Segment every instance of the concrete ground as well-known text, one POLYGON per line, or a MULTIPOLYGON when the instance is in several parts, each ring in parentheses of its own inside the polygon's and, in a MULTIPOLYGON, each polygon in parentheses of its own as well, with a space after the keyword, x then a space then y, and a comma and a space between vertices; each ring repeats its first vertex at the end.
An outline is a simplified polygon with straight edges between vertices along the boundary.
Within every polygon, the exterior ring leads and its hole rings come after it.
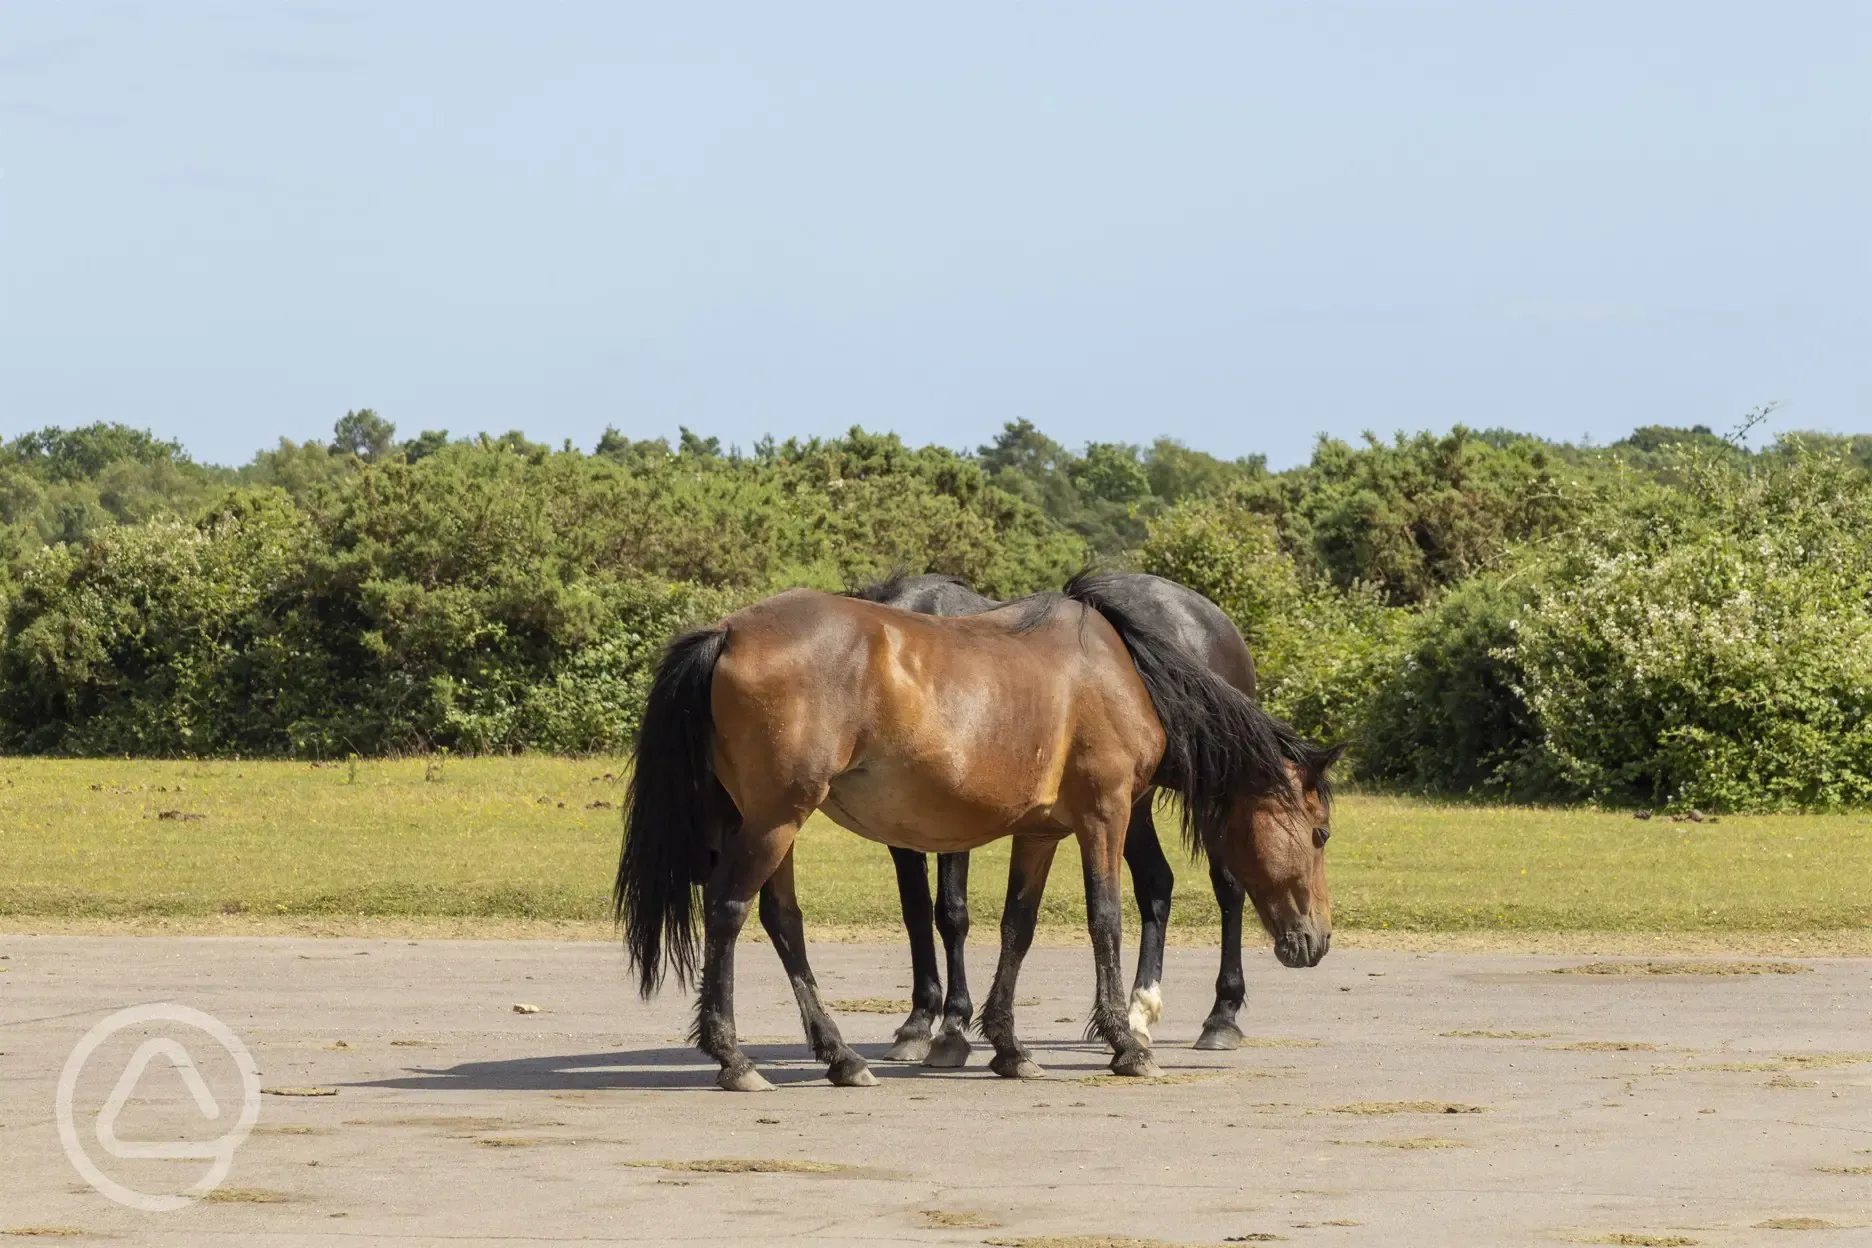
MULTIPOLYGON (((260 938, 0 937, 0 1232, 76 1233, 140 1244, 876 1243, 1073 1245, 1285 1241, 1323 1245, 1872 1243, 1872 1063, 1872 1008, 1872 960, 1808 959, 1798 975, 1554 975, 1586 959, 1337 950, 1314 971, 1282 970, 1265 950, 1250 951, 1249 1047, 1220 1055, 1187 1048, 1209 1003, 1213 951, 1172 949, 1157 1054, 1171 1078, 1153 1084, 1104 1080, 1104 1055, 1079 1039, 1091 984, 1089 952, 1038 948, 1022 981, 1021 1027, 1054 1079, 1022 1085, 990 1075, 980 1046, 969 1069, 945 1073, 876 1062, 877 1088, 834 1090, 805 1052, 791 999, 769 947, 743 946, 739 1024, 777 1092, 728 1095, 685 1041, 689 999, 672 991, 646 1006, 628 989, 620 950, 601 944, 260 938), (124 1209, 87 1186, 62 1149, 53 1106, 62 1067, 85 1031, 117 1008, 163 1000, 217 1016, 253 1051, 262 1086, 336 1095, 262 1095, 259 1120, 215 1198, 166 1214, 124 1209)), ((209 1162, 114 1159, 100 1146, 95 1120, 140 1041, 167 1034, 183 1043, 222 1114, 207 1123, 172 1060, 152 1060, 114 1128, 123 1141, 220 1136, 241 1100, 234 1063, 199 1031, 134 1027, 101 1044, 75 1080, 77 1139, 107 1176, 154 1193, 186 1188, 209 1162)), ((812 951, 827 999, 903 998, 908 960, 899 946, 821 945, 812 951)), ((839 1019, 863 1053, 881 1054, 898 1016, 843 1008, 839 1019)), ((986 990, 992 943, 978 941, 979 993, 986 990)))

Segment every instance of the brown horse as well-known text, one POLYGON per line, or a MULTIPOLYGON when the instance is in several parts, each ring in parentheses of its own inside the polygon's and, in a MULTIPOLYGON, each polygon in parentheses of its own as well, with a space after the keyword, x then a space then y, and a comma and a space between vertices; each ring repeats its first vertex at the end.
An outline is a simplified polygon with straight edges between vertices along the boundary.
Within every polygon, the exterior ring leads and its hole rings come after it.
MULTIPOLYGON (((966 1036, 973 1009, 967 984, 964 944, 970 925, 968 899, 969 856, 964 852, 936 855, 937 891, 932 900, 927 855, 893 846, 892 855, 912 961, 912 1011, 897 1031, 886 1060, 917 1061, 940 1068, 964 1065, 972 1048, 966 1036), (946 989, 938 969, 932 925, 942 937, 948 972, 946 989)), ((1256 695, 1255 664, 1242 634, 1218 605, 1177 582, 1142 573, 1110 573, 1099 578, 1100 603, 1178 642, 1204 667, 1251 699, 1256 695)), ((1130 999, 1129 1024, 1148 1045, 1151 1027, 1161 1015, 1164 953, 1175 875, 1162 847, 1153 818, 1153 791, 1135 805, 1125 841, 1125 860, 1130 871, 1140 922, 1138 962, 1130 999)), ((1241 959, 1245 892, 1216 855, 1209 855, 1209 877, 1220 915, 1221 949, 1214 1004, 1193 1047, 1214 1050, 1238 1048, 1244 1038, 1237 1018, 1247 990, 1241 959)), ((973 615, 1001 606, 952 576, 895 574, 880 582, 848 592, 848 596, 941 617, 973 615)))
POLYGON ((1128 1027, 1121 971, 1120 873, 1133 805, 1154 783, 1180 795, 1195 843, 1216 854, 1249 892, 1284 964, 1314 965, 1331 943, 1323 853, 1330 829, 1325 772, 1335 754, 1310 744, 1190 658, 1186 650, 1103 597, 1099 577, 1078 577, 1065 589, 967 618, 940 619, 812 591, 789 591, 674 641, 658 669, 640 733, 614 901, 646 997, 662 982, 666 959, 684 982, 696 973, 695 890, 700 887, 704 940, 695 1039, 720 1065, 719 1086, 736 1091, 768 1087, 737 1044, 732 1005, 734 946, 753 900, 793 986, 809 1041, 835 1084, 860 1087, 876 1081, 824 1010, 808 963, 793 878, 792 841, 814 809, 882 844, 937 853, 971 850, 1005 835, 1014 838, 999 964, 979 1026, 996 1051, 990 1069, 1009 1078, 1042 1074, 1014 1033, 1014 990, 1056 847, 1069 834, 1080 843, 1097 988, 1089 1028, 1114 1049, 1113 1071, 1137 1076, 1158 1073, 1148 1048, 1128 1027))

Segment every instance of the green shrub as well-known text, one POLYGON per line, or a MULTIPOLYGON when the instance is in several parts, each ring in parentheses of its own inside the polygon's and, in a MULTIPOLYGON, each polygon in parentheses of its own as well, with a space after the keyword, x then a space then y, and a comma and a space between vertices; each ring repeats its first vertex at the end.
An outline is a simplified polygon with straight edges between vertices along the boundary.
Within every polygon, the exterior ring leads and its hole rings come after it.
POLYGON ((1372 755, 1365 728, 1371 703, 1398 668, 1402 629, 1409 617, 1407 610, 1387 606, 1374 586, 1358 584, 1345 592, 1322 586, 1297 598, 1288 610, 1269 624, 1267 642, 1257 654, 1260 699, 1268 709, 1317 741, 1350 743, 1352 774, 1363 776, 1368 772, 1372 755))
POLYGON ((1707 461, 1691 476, 1685 513, 1671 524, 1616 525, 1574 545, 1562 580, 1525 613, 1506 655, 1522 674, 1526 702, 1541 729, 1531 765, 1557 795, 1739 809, 1822 807, 1872 802, 1872 487, 1840 459, 1798 456, 1783 465, 1755 471, 1707 461))
POLYGON ((1392 663, 1377 683, 1356 740, 1361 778, 1401 790, 1449 795, 1534 796, 1524 769, 1539 730, 1520 693, 1518 670, 1505 651, 1516 639, 1517 621, 1535 587, 1533 577, 1496 575, 1474 578, 1447 592, 1401 625, 1392 663))
MULTIPOLYGON (((414 461, 379 448, 341 473, 283 472, 293 486, 233 489, 201 509, 193 523, 169 516, 125 526, 105 515, 81 537, 44 546, 16 536, 0 651, 0 742, 13 749, 93 754, 292 753, 327 756, 441 748, 465 751, 624 749, 634 736, 653 664, 673 632, 795 583, 837 588, 900 565, 953 572, 1005 597, 1056 584, 1086 559, 1083 543, 986 481, 979 467, 947 450, 907 450, 898 439, 853 432, 848 438, 767 448, 763 461, 733 458, 693 435, 674 456, 633 446, 629 458, 552 452, 517 437, 430 445, 414 461)), ((0 503, 42 517, 46 490, 96 488, 92 481, 41 487, 38 477, 0 466, 0 503)), ((103 466, 99 480, 148 466, 128 460, 103 466)), ((313 452, 293 447, 266 462, 302 464, 313 452)))
POLYGON ((1243 484, 1240 497, 1250 506, 1273 517, 1305 575, 1348 589, 1360 583, 1375 587, 1391 605, 1415 604, 1494 565, 1512 545, 1562 532, 1593 507, 1596 493, 1613 471, 1595 461, 1582 463, 1542 440, 1505 433, 1478 433, 1459 427, 1446 436, 1401 434, 1389 445, 1368 434, 1364 449, 1323 437, 1308 466, 1243 484))
POLYGON ((249 662, 250 629, 257 608, 274 590, 305 540, 304 525, 291 512, 261 503, 247 510, 219 513, 198 526, 170 519, 107 529, 88 544, 42 547, 26 564, 8 604, 4 649, 0 647, 0 731, 8 748, 93 754, 211 752, 238 738, 254 714, 238 674, 249 662))
POLYGON ((760 442, 748 456, 685 429, 676 445, 608 432, 592 456, 535 444, 519 433, 454 440, 437 430, 398 444, 391 424, 359 410, 328 445, 284 442, 238 472, 193 464, 177 445, 117 425, 37 432, 0 446, 0 749, 60 753, 365 755, 406 749, 620 751, 632 740, 655 658, 672 632, 795 584, 834 589, 901 567, 955 573, 998 598, 1054 587, 1096 553, 1116 553, 1211 596, 1240 625, 1257 660, 1263 702, 1315 738, 1351 741, 1356 776, 1382 786, 1443 794, 1761 809, 1872 802, 1872 439, 1791 437, 1756 453, 1702 429, 1647 428, 1603 451, 1494 432, 1321 444, 1310 465, 1276 475, 1254 458, 1228 463, 1174 444, 1097 443, 1075 454, 1020 422, 975 456, 854 429, 842 438, 760 442))
POLYGON ((1260 652, 1269 644, 1275 621, 1295 610, 1302 596, 1300 578, 1291 556, 1282 548, 1274 521, 1245 505, 1239 495, 1226 495, 1181 505, 1152 522, 1139 556, 1141 570, 1176 581, 1200 592, 1221 607, 1240 628, 1252 651, 1260 652))

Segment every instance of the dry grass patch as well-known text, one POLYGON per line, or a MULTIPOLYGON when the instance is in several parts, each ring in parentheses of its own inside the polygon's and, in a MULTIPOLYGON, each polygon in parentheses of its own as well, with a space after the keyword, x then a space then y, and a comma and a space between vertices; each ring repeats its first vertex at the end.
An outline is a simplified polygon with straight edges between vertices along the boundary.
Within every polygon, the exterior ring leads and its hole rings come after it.
POLYGON ((1459 1103, 1421 1100, 1409 1101, 1369 1102, 1350 1103, 1329 1108, 1323 1112, 1362 1116, 1379 1116, 1409 1114, 1478 1114, 1486 1112, 1485 1107, 1459 1103))
POLYGON ((1820 1053, 1816 1054, 1782 1054, 1772 1058, 1655 1067, 1653 1073, 1662 1074, 1683 1073, 1759 1073, 1836 1068, 1872 1062, 1872 1053, 1820 1053))
POLYGON ((1721 1072, 1742 1073, 1759 1073, 1785 1070, 1788 1066, 1777 1060, 1747 1062, 1741 1061, 1653 1067, 1653 1073, 1658 1074, 1721 1072))
POLYGON ((344 1119, 342 1125, 356 1127, 443 1127, 459 1125, 471 1130, 506 1124, 504 1119, 481 1117, 430 1115, 414 1115, 410 1116, 377 1119, 363 1118, 344 1119))
POLYGON ((1266 1072, 1240 1071, 1170 1071, 1154 1077, 1129 1076, 1112 1073, 1084 1076, 1075 1081, 1086 1086, 1171 1086, 1203 1083, 1238 1078, 1258 1077, 1266 1072))
POLYGON ((1769 1219, 1754 1224, 1755 1229, 1788 1230, 1817 1230, 1844 1229, 1840 1225, 1822 1219, 1807 1217, 1786 1217, 1769 1219))
POLYGON ((1784 1089, 1811 1089, 1819 1087, 1818 1081, 1799 1079, 1790 1075, 1782 1074, 1765 1081, 1763 1086, 1784 1089))
POLYGON ((921 1216, 925 1227, 933 1229, 997 1229, 1001 1224, 977 1213, 934 1210, 923 1210, 921 1216))
POLYGON ((912 1009, 912 1001, 901 999, 873 998, 831 1000, 824 1003, 827 1009, 840 1012, 855 1013, 896 1014, 907 1013, 912 1009))
POLYGON ((272 1189, 231 1187, 222 1187, 214 1190, 202 1198, 205 1203, 232 1204, 269 1204, 290 1203, 300 1199, 297 1195, 272 1189))
POLYGON ((335 1096, 339 1093, 337 1087, 300 1087, 285 1086, 261 1088, 262 1094, 286 1097, 324 1097, 335 1096))
POLYGON ((332 1128, 295 1124, 279 1124, 277 1125, 260 1125, 253 1128, 252 1134, 259 1135, 307 1136, 331 1134, 332 1128))
MULTIPOLYGON (((1190 1246, 1157 1239, 1102 1235, 1049 1235, 987 1239, 983 1242, 996 1248, 1190 1248, 1190 1246)), ((1278 1242, 1287 1238, 1276 1234, 1263 1232, 1225 1237, 1227 1243, 1260 1242, 1278 1242)))
POLYGON ((1811 973, 1812 967, 1790 962, 1762 961, 1668 960, 1664 961, 1639 961, 1597 962, 1552 969, 1549 973, 1607 976, 1653 975, 1699 976, 1727 976, 1811 973))
POLYGON ((80 1228, 67 1226, 23 1226, 0 1230, 0 1234, 21 1237, 75 1237, 87 1234, 80 1228))
POLYGON ((1385 1147, 1403 1150, 1429 1150, 1467 1148, 1471 1145, 1464 1141, 1440 1137, 1411 1137, 1398 1139, 1350 1140, 1334 1140, 1334 1144, 1385 1147))
POLYGON ((1559 1046, 1549 1046, 1555 1051, 1619 1052, 1632 1051, 1659 1051, 1666 1047, 1647 1042, 1605 1041, 1580 1041, 1559 1046))
POLYGON ((1516 1040, 1529 1040, 1551 1038, 1553 1033, 1511 1030, 1507 1031, 1483 1030, 1456 1030, 1440 1033, 1443 1037, 1462 1038, 1516 1040))
POLYGON ((801 1159, 740 1159, 717 1158, 680 1160, 634 1160, 621 1163, 632 1168, 652 1168, 672 1171, 702 1173, 738 1173, 825 1174, 854 1172, 859 1168, 843 1164, 801 1159))
POLYGON ((1639 1233, 1615 1233, 1580 1241, 1595 1244, 1630 1246, 1630 1248, 1687 1248, 1700 1242, 1692 1238, 1679 1235, 1654 1235, 1639 1233))
POLYGON ((408 1115, 376 1119, 346 1119, 342 1125, 352 1126, 427 1128, 440 1130, 457 1137, 471 1136, 502 1129, 538 1127, 559 1127, 566 1124, 556 1121, 519 1121, 493 1116, 451 1115, 408 1115))
POLYGON ((1851 1166, 1826 1166, 1816 1167, 1818 1172, 1838 1175, 1857 1176, 1872 1176, 1872 1165, 1855 1165, 1851 1166))
POLYGON ((512 1149, 536 1147, 552 1141, 538 1137, 488 1136, 475 1138, 474 1142, 476 1146, 488 1148, 512 1149))
POLYGON ((1823 1053, 1819 1054, 1780 1054, 1780 1060, 1795 1069, 1812 1069, 1840 1067, 1858 1064, 1872 1063, 1872 1053, 1823 1053))

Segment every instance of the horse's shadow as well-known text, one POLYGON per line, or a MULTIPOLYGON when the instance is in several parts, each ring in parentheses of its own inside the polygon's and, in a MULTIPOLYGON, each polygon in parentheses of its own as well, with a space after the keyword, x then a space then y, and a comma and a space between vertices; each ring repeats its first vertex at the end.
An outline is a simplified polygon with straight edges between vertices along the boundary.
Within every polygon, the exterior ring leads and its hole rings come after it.
MULTIPOLYGON (((404 1075, 349 1083, 347 1087, 429 1091, 562 1092, 659 1089, 698 1090, 714 1088, 714 1064, 692 1048, 658 1048, 581 1054, 540 1056, 464 1063, 442 1068, 409 1067, 404 1075)), ((768 1080, 778 1086, 824 1082, 825 1069, 803 1044, 749 1044, 742 1047, 768 1080)), ((995 1078, 987 1069, 985 1055, 978 1051, 968 1066, 957 1069, 926 1068, 918 1064, 882 1060, 888 1044, 854 1044, 879 1080, 995 1078)), ((1102 1047, 1090 1044, 1047 1045, 1046 1068, 1067 1077, 1106 1071, 1108 1060, 1102 1047), (1058 1060, 1066 1053, 1079 1060, 1058 1060)))

